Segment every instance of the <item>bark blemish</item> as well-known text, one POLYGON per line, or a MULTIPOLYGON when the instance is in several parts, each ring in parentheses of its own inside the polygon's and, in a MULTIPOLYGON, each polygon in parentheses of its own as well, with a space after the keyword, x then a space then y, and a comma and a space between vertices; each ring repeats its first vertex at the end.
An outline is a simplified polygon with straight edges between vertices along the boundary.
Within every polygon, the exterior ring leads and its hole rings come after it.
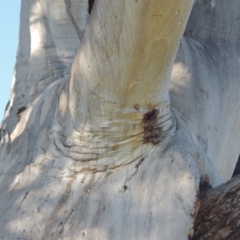
POLYGON ((202 192, 212 188, 211 184, 209 182, 208 176, 204 176, 206 177, 202 177, 200 180, 200 187, 199 185, 200 192, 202 192))
POLYGON ((123 187, 120 192, 126 192, 127 188, 128 190, 127 183, 138 173, 139 169, 139 168, 145 159, 146 158, 141 158, 137 164, 135 166, 135 170, 133 174, 127 179, 123 187))
POLYGON ((143 163, 144 159, 143 157, 135 166, 135 167, 138 171, 139 166, 143 163))
POLYGON ((139 111, 140 107, 140 105, 139 104, 135 104, 134 106, 135 110, 139 111))
POLYGON ((27 109, 25 106, 20 108, 19 108, 17 112, 16 116, 19 117, 21 113, 27 109))
POLYGON ((29 193, 30 192, 26 192, 21 203, 23 203, 23 202, 26 198, 29 193))
POLYGON ((162 131, 158 124, 158 119, 157 119, 159 112, 159 110, 154 108, 152 110, 144 114, 143 120, 144 134, 144 143, 151 143, 154 145, 158 144, 160 141, 161 133, 162 131))
POLYGON ((112 148, 113 151, 115 151, 120 147, 118 145, 114 145, 112 148))

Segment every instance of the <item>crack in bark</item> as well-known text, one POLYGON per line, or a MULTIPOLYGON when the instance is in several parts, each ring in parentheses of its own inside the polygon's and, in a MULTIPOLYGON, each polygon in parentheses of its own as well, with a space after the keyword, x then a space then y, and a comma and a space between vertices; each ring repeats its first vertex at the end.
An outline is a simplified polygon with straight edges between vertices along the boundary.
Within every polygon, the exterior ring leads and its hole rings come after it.
POLYGON ((26 198, 29 193, 30 192, 26 192, 20 204, 22 204, 26 198))
POLYGON ((50 217, 46 223, 45 226, 46 226, 44 232, 45 233, 43 239, 50 239, 49 237, 51 236, 51 239, 57 239, 62 234, 64 226, 71 216, 74 210, 72 207, 69 213, 65 215, 64 212, 64 206, 66 206, 71 196, 72 188, 72 184, 74 180, 72 178, 67 184, 65 191, 61 194, 60 199, 52 212, 50 217), (57 222, 56 219, 59 219, 57 222), (61 218, 62 220, 62 221, 60 220, 61 218))
POLYGON ((72 214, 74 211, 74 209, 71 209, 71 210, 67 216, 65 220, 66 221, 61 222, 60 225, 62 225, 62 229, 60 230, 58 238, 59 237, 62 235, 64 228, 66 224, 70 218, 72 214))
POLYGON ((123 192, 126 192, 127 188, 128 190, 127 184, 137 173, 139 168, 145 159, 146 158, 142 157, 139 162, 135 165, 135 169, 136 169, 132 175, 127 179, 123 187, 123 192))
POLYGON ((88 12, 90 16, 95 0, 88 0, 88 4, 89 8, 88 6, 88 12))
POLYGON ((78 26, 75 20, 71 10, 71 0, 64 0, 65 5, 66 7, 66 11, 76 31, 79 39, 81 41, 83 37, 83 33, 78 26))

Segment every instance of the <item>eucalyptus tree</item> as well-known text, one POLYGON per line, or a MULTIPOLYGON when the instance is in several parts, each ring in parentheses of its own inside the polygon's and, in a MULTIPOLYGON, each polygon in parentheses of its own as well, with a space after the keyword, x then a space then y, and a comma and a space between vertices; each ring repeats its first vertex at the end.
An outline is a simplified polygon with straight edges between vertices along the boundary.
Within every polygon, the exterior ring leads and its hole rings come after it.
POLYGON ((240 2, 236 0, 227 1, 185 0, 96 0, 92 9, 93 1, 81 0, 22 0, 19 42, 11 96, 1 127, 0 209, 0 239, 149 239, 178 240, 192 238, 193 226, 200 204, 198 191, 211 187, 215 187, 230 179, 236 164, 240 148, 240 105, 239 36, 240 2))

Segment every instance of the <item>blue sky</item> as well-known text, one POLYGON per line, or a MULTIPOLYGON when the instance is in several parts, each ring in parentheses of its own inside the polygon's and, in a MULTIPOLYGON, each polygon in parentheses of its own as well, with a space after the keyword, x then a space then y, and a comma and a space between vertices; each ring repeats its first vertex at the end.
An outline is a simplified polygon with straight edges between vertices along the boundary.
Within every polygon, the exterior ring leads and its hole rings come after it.
POLYGON ((1 34, 0 41, 0 121, 1 123, 4 113, 5 107, 8 101, 10 95, 10 91, 12 79, 16 56, 17 47, 18 43, 19 21, 20 17, 20 0, 5 0, 1 2, 0 15, 0 30, 1 34))

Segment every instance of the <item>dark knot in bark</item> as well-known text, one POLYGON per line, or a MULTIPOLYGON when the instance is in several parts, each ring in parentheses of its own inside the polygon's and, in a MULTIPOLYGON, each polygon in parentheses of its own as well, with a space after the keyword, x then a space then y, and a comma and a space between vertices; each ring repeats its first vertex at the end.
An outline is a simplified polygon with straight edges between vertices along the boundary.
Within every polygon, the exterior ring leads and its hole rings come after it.
POLYGON ((146 143, 151 143, 154 145, 158 144, 160 141, 162 130, 160 126, 159 128, 158 119, 159 110, 154 108, 152 110, 144 114, 143 120, 144 136, 143 142, 146 143))

